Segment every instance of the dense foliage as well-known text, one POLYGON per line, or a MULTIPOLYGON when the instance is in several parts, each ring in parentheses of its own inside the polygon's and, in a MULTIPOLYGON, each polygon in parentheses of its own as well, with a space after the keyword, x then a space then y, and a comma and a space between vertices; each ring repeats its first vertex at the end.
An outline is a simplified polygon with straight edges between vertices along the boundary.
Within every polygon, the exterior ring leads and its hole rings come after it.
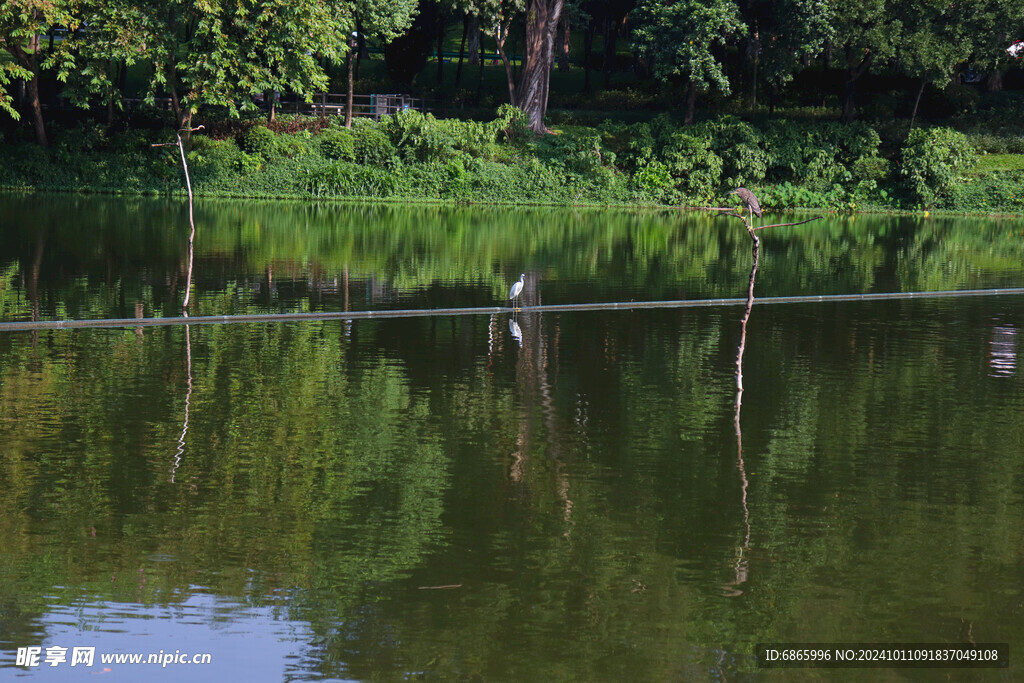
POLYGON ((171 151, 149 145, 174 139, 173 127, 207 126, 190 148, 198 193, 209 195, 411 199, 490 202, 708 204, 720 202, 724 189, 751 185, 767 207, 892 208, 928 207, 980 211, 1020 211, 1021 181, 1017 159, 985 161, 984 154, 1024 154, 1024 129, 1019 119, 1022 70, 1005 52, 1006 28, 1024 18, 1024 6, 1004 0, 970 0, 967 13, 946 4, 913 0, 743 2, 728 0, 569 2, 536 34, 541 4, 492 0, 304 1, 282 8, 267 0, 143 2, 12 0, 1 8, 0 120, 10 162, 0 169, 0 185, 25 188, 154 193, 180 192, 180 163, 171 151), (274 119, 277 97, 296 105, 362 69, 374 72, 369 46, 385 49, 389 73, 404 73, 408 83, 362 75, 363 92, 407 91, 477 106, 456 120, 411 113, 343 128, 334 120, 274 119), (423 77, 427 45, 439 56, 436 88, 423 77), (443 78, 441 55, 458 46, 458 75, 443 78), (463 58, 478 65, 475 89, 460 85, 463 58), (551 64, 552 89, 537 80, 538 49, 551 64), (493 48, 492 81, 485 87, 485 51, 493 48), (523 120, 522 91, 527 81, 533 89, 523 120), (462 22, 462 42, 452 43, 447 32, 462 22), (556 109, 542 122, 538 117, 549 97, 556 109), (604 86, 595 91, 590 72, 601 69, 604 86), (67 105, 81 106, 88 113, 68 114, 67 105))
MULTIPOLYGON (((1021 211, 1024 186, 1018 161, 1019 140, 1013 137, 967 135, 944 127, 916 128, 903 146, 887 150, 878 131, 867 123, 805 122, 772 119, 760 126, 732 117, 685 126, 664 115, 639 124, 605 121, 597 126, 564 125, 543 138, 531 135, 523 112, 505 105, 491 122, 440 119, 411 110, 376 122, 361 118, 348 130, 339 119, 290 119, 271 128, 259 123, 194 137, 188 161, 196 193, 208 196, 329 198, 556 204, 722 205, 729 189, 742 185, 754 189, 767 209, 810 207, 830 209, 927 207, 979 211, 1021 211), (1005 152, 976 165, 975 144, 980 152, 1005 152)), ((48 151, 27 142, 10 148, 9 163, 0 169, 0 186, 25 189, 144 193, 182 193, 181 163, 175 148, 151 146, 156 137, 137 131, 111 135, 102 125, 82 125, 58 132, 48 151)))

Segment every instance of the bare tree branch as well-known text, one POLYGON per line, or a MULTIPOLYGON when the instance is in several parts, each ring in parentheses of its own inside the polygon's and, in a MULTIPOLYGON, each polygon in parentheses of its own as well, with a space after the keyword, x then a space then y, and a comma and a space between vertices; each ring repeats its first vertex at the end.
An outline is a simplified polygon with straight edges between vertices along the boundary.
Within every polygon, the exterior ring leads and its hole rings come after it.
POLYGON ((768 228, 779 227, 784 227, 800 225, 805 223, 824 218, 820 215, 801 221, 792 223, 774 224, 754 227, 753 230, 760 230, 768 228))

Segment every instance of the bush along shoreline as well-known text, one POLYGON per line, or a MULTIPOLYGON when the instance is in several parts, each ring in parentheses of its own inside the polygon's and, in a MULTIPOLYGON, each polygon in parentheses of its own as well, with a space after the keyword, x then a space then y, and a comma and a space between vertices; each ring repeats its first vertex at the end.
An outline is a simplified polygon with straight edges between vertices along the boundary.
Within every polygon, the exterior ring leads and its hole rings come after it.
MULTIPOLYGON (((900 144, 885 143, 871 124, 774 120, 758 126, 731 116, 684 126, 664 114, 642 123, 605 121, 595 126, 565 125, 542 137, 532 135, 520 110, 504 105, 491 122, 439 119, 410 110, 375 122, 359 118, 349 130, 337 119, 292 118, 278 122, 274 130, 259 122, 212 125, 209 135, 194 134, 187 160, 197 196, 515 204, 689 206, 725 205, 725 192, 737 186, 752 188, 769 211, 808 208, 830 211, 929 210, 972 213, 1024 214, 1024 137, 969 136, 946 127, 915 127, 900 144)), ((151 145, 174 139, 173 131, 148 129, 109 133, 99 124, 81 123, 55 132, 49 149, 26 143, 5 145, 0 173, 0 189, 140 194, 179 194, 184 192, 178 149, 151 145)))

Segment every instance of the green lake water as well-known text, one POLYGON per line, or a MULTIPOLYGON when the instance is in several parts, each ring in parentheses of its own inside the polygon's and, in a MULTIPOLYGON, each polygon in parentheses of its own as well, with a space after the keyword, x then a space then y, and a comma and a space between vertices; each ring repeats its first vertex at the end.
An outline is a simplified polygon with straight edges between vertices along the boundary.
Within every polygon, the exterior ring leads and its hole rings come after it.
MULTIPOLYGON (((744 306, 556 312, 532 307, 557 304, 744 297, 751 264, 750 238, 736 220, 685 212, 198 203, 193 315, 500 306, 520 272, 528 277, 521 313, 63 330, 0 331, 0 679, 69 680, 103 672, 116 680, 443 680, 552 681, 825 679, 912 680, 1019 680, 1024 629, 1024 384, 1018 357, 1024 338, 1024 295, 754 304, 746 330, 742 402, 737 410, 735 371, 744 306), (753 650, 761 643, 1008 643, 1009 669, 762 669, 753 650), (18 648, 95 647, 93 665, 15 666, 18 648), (210 653, 209 664, 100 663, 102 653, 210 653)), ((178 201, 2 195, 0 202, 0 322, 179 316, 184 286, 187 213, 178 201)), ((1024 286, 1024 221, 834 216, 804 225, 763 231, 757 297, 1014 288, 1024 286)))

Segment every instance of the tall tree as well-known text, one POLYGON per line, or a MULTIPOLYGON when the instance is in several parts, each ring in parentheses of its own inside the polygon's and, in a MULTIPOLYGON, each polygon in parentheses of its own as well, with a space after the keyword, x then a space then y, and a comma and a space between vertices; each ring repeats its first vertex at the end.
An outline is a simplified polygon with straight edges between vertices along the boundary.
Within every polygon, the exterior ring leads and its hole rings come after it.
POLYGON ((349 50, 348 38, 355 25, 351 4, 337 0, 295 0, 285 3, 274 0, 223 0, 219 3, 197 1, 190 3, 191 16, 186 35, 187 59, 179 61, 175 68, 186 89, 185 104, 189 118, 201 104, 224 105, 232 115, 239 109, 253 108, 251 97, 254 92, 270 93, 272 102, 275 91, 288 91, 311 100, 312 94, 326 89, 328 78, 321 65, 321 59, 339 61, 349 50))
POLYGON ((467 11, 478 17, 482 32, 495 40, 496 49, 503 64, 506 76, 510 104, 517 107, 517 98, 514 72, 505 49, 513 24, 518 16, 525 8, 524 0, 465 0, 467 11))
POLYGON ((965 27, 965 32, 974 38, 971 42, 972 52, 968 63, 970 67, 983 74, 987 74, 986 87, 989 91, 1002 90, 1002 74, 1011 60, 1005 50, 1013 38, 1018 38, 1024 35, 1024 4, 1016 0, 965 0, 957 5, 961 8, 961 18, 965 27))
POLYGON ((530 128, 538 135, 547 131, 543 119, 547 110, 549 95, 550 75, 555 59, 554 38, 564 5, 564 0, 526 0, 526 36, 522 69, 518 86, 518 101, 516 105, 528 115, 530 128))
POLYGON ((601 32, 604 40, 602 66, 604 77, 604 87, 608 88, 611 82, 611 78, 617 67, 617 53, 618 39, 625 35, 627 22, 630 13, 637 5, 637 0, 589 0, 583 4, 583 8, 592 16, 592 22, 593 30, 601 32))
POLYGON ((696 97, 699 92, 706 92, 713 87, 728 95, 731 89, 722 65, 716 58, 713 48, 724 44, 729 37, 743 35, 746 29, 740 18, 738 7, 732 0, 642 0, 636 11, 637 19, 634 31, 634 43, 639 52, 650 59, 655 77, 669 81, 685 81, 688 89, 684 122, 693 123, 696 97))
POLYGON ((882 62, 893 56, 902 32, 902 22, 895 9, 893 0, 833 0, 831 19, 835 33, 833 46, 841 53, 844 64, 844 88, 841 109, 841 121, 851 122, 856 116, 856 90, 858 81, 871 67, 873 63, 882 62))
POLYGON ((73 103, 83 107, 91 105, 95 97, 108 107, 108 123, 112 122, 115 111, 123 106, 124 94, 121 89, 120 77, 126 68, 138 62, 148 59, 149 32, 145 27, 148 9, 133 3, 116 3, 109 0, 81 0, 80 11, 88 26, 88 30, 71 36, 73 48, 76 54, 77 70, 63 91, 73 103))
MULTIPOLYGON (((365 43, 366 34, 377 40, 389 43, 408 29, 415 19, 419 10, 417 0, 394 0, 385 4, 377 0, 356 0, 356 24, 360 30, 355 40, 350 42, 352 49, 356 49, 359 42, 365 43)), ((351 127, 354 96, 353 61, 354 55, 349 54, 348 65, 346 118, 345 123, 346 127, 351 127)))
POLYGON ((971 54, 974 37, 968 33, 969 26, 962 18, 962 8, 950 4, 945 0, 907 0, 901 4, 901 14, 904 18, 903 37, 899 45, 898 58, 903 71, 920 82, 914 104, 910 125, 912 127, 917 114, 922 94, 927 84, 942 86, 950 82, 952 76, 966 61, 971 54))
MULTIPOLYGON (((416 0, 356 0, 295 0, 285 3, 275 0, 84 0, 91 32, 81 46, 91 65, 118 59, 130 63, 143 55, 132 50, 144 49, 145 58, 153 65, 153 75, 147 91, 148 100, 166 92, 180 128, 189 128, 191 118, 201 105, 220 105, 233 114, 253 107, 252 94, 264 93, 291 92, 310 100, 313 94, 327 88, 328 80, 322 62, 339 62, 351 49, 350 38, 358 17, 371 34, 390 37, 408 25, 410 14, 415 11, 416 0)), ((93 92, 110 85, 109 74, 96 67, 87 75, 93 92)))
POLYGON ((833 38, 830 4, 827 0, 745 0, 741 5, 742 14, 748 29, 746 56, 751 76, 750 89, 750 106, 756 108, 759 78, 763 78, 774 92, 792 80, 794 76, 803 66, 802 60, 815 56, 823 49, 826 40, 833 38))
POLYGON ((555 62, 555 36, 564 6, 564 0, 468 0, 470 10, 479 16, 483 30, 495 40, 498 53, 505 67, 511 103, 525 112, 528 116, 530 128, 539 135, 547 132, 543 119, 547 111, 551 68, 555 62), (518 15, 522 17, 525 29, 522 64, 517 83, 505 46, 518 15))
POLYGON ((12 57, 13 61, 0 60, 0 108, 16 119, 20 119, 20 114, 11 103, 6 87, 16 80, 24 81, 26 85, 27 104, 38 144, 45 147, 48 143, 39 94, 39 69, 57 66, 58 79, 64 80, 73 65, 72 54, 61 44, 41 61, 41 35, 54 27, 61 26, 74 30, 77 26, 73 13, 74 7, 73 0, 4 0, 0 5, 0 47, 12 57))

